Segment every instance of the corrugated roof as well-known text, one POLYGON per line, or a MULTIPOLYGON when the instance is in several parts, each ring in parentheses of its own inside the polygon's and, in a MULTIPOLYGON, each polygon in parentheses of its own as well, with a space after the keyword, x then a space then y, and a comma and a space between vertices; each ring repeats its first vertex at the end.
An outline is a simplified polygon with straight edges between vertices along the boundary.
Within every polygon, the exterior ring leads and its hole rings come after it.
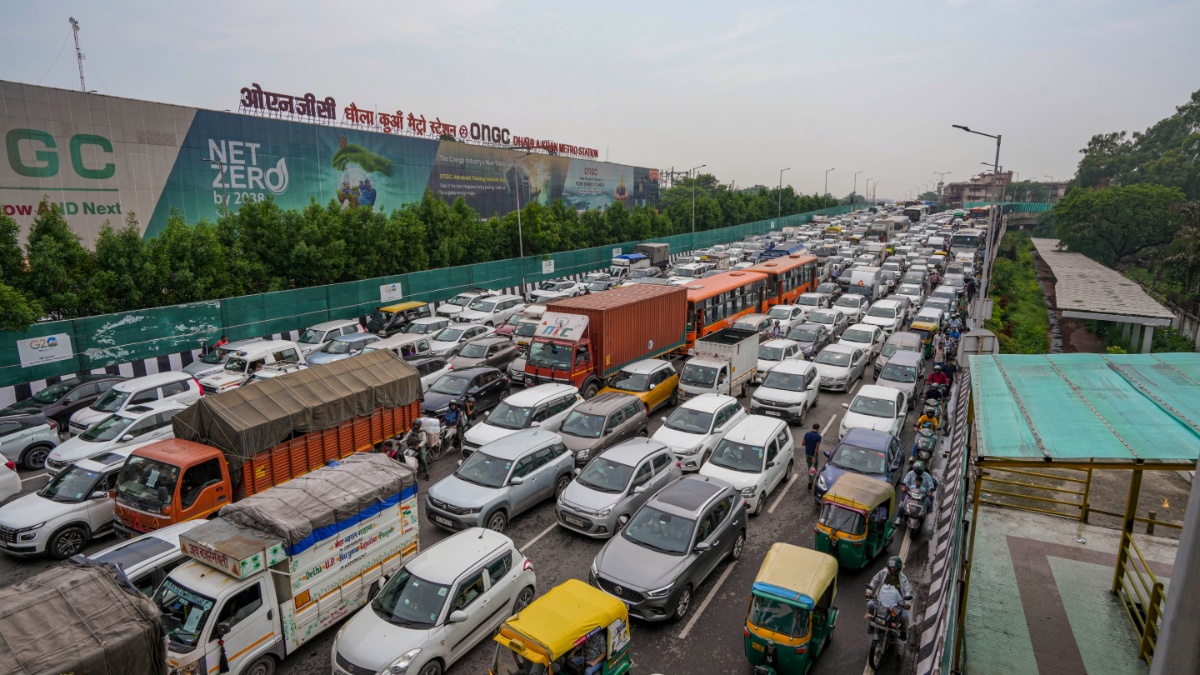
POLYGON ((1139 285, 1111 269, 1079 253, 1058 251, 1059 240, 1034 238, 1033 242, 1039 255, 1050 268, 1056 280, 1055 286, 1056 308, 1068 317, 1083 314, 1108 316, 1085 316, 1077 317, 1158 325, 1168 325, 1173 316, 1172 312, 1149 296, 1139 285))
POLYGON ((1122 355, 1080 354, 973 356, 971 362, 973 402, 979 441, 978 455, 985 459, 1038 460, 1097 460, 1196 461, 1200 455, 1200 353, 1122 355))

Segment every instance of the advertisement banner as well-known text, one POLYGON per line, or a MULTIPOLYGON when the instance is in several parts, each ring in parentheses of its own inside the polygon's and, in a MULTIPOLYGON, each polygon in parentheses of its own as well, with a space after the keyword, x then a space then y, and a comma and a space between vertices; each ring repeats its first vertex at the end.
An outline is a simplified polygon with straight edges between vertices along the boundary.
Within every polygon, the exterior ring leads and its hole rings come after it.
POLYGON ((22 368, 70 359, 74 354, 70 335, 61 333, 52 335, 24 339, 17 341, 17 348, 22 368))
POLYGON ((402 284, 398 282, 396 283, 380 285, 380 301, 384 303, 398 301, 403 299, 402 284))

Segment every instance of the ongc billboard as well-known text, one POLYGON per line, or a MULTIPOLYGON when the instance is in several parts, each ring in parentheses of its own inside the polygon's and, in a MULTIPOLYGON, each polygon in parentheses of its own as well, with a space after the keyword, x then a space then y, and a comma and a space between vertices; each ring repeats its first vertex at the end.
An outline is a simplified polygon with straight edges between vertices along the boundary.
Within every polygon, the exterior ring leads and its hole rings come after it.
POLYGON ((133 211, 148 237, 160 232, 173 208, 189 222, 215 218, 224 201, 234 210, 241 204, 272 197, 284 208, 303 208, 312 199, 389 210, 420 200, 427 187, 450 201, 461 196, 484 217, 501 215, 532 202, 546 204, 558 198, 578 209, 604 207, 614 203, 656 205, 658 196, 658 170, 444 140, 160 104, 0 81, 0 129, 7 161, 0 162, 0 205, 27 230, 43 197, 62 204, 74 228, 91 244, 106 220, 117 226, 133 211))

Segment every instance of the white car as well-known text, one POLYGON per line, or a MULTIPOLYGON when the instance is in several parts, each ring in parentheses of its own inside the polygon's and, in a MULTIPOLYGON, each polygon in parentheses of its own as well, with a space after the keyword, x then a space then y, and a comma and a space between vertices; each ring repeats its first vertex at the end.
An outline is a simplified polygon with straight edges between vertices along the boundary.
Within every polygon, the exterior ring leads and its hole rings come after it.
POLYGON ((101 455, 116 448, 174 437, 171 419, 188 406, 176 401, 157 401, 149 403, 131 406, 102 420, 77 436, 73 436, 56 447, 47 456, 45 467, 50 475, 56 475, 67 467, 81 460, 101 455))
POLYGON ((541 283, 538 288, 530 293, 532 302, 543 304, 550 301, 574 297, 582 294, 584 289, 583 285, 575 281, 567 280, 549 280, 541 283))
POLYGON ((895 292, 895 295, 909 298, 912 307, 916 307, 921 305, 924 300, 924 294, 922 286, 917 284, 901 284, 895 292))
POLYGON ((839 297, 831 308, 841 313, 846 317, 848 323, 852 324, 860 322, 865 314, 870 300, 865 296, 847 293, 839 297))
POLYGON ((576 387, 567 384, 549 383, 518 390, 504 399, 492 410, 487 412, 484 420, 475 423, 464 435, 462 445, 462 455, 467 456, 482 446, 526 428, 537 427, 556 432, 568 413, 584 400, 576 387))
MULTIPOLYGON (((187 405, 196 402, 202 395, 201 384, 190 375, 180 372, 162 372, 119 382, 98 398, 90 407, 77 410, 70 418, 69 429, 70 435, 78 435, 103 419, 130 406, 162 400, 176 400, 187 405)), ((239 360, 238 352, 232 355, 223 368, 229 369, 239 360)))
POLYGON ((724 394, 708 393, 691 398, 676 408, 669 417, 663 417, 664 424, 654 432, 652 439, 668 445, 679 460, 684 471, 697 471, 726 432, 749 415, 736 398, 724 394))
POLYGON ((877 301, 871 305, 863 319, 864 324, 878 326, 887 336, 902 328, 906 315, 906 309, 901 301, 892 299, 885 299, 877 301))
POLYGON ((512 316, 523 312, 526 306, 520 297, 513 295, 497 295, 478 298, 454 317, 454 321, 461 323, 475 323, 482 324, 492 327, 500 326, 512 316))
POLYGON ((868 359, 873 360, 880 352, 887 337, 881 327, 865 323, 859 323, 848 327, 840 337, 838 344, 846 344, 863 349, 867 354, 868 359))
POLYGON ((796 300, 795 306, 801 307, 805 318, 814 311, 831 307, 831 298, 829 294, 816 292, 808 292, 800 295, 796 300))
POLYGON ((300 336, 296 343, 302 354, 306 357, 324 347, 327 342, 339 336, 360 333, 365 331, 357 319, 343 319, 345 320, 330 321, 317 324, 305 329, 300 336))
POLYGON ((821 387, 832 390, 849 391, 853 382, 862 378, 868 361, 865 350, 859 347, 840 343, 834 343, 823 348, 812 361, 818 371, 821 387))
POLYGON ((894 388, 881 385, 872 385, 864 384, 860 389, 851 403, 842 405, 848 408, 842 419, 839 431, 839 438, 844 437, 850 429, 863 428, 888 433, 897 437, 901 436, 904 426, 908 408, 907 398, 904 392, 894 388))
POLYGON ((782 363, 775 367, 753 394, 751 398, 750 409, 752 414, 780 418, 789 423, 802 424, 808 411, 818 404, 820 387, 818 371, 813 363, 802 360, 790 360, 782 363))
POLYGON ((404 325, 400 332, 404 334, 415 335, 433 335, 437 333, 450 325, 450 320, 444 317, 422 317, 413 320, 404 325))
POLYGON ((781 420, 751 414, 734 426, 717 445, 708 460, 701 468, 700 474, 726 481, 740 492, 751 515, 757 515, 763 510, 768 495, 776 488, 788 480, 792 473, 794 461, 793 439, 787 424, 781 420))
POLYGON ((531 562, 523 556, 511 539, 497 532, 480 528, 471 528, 455 534, 418 553, 387 581, 372 602, 352 616, 336 634, 331 653, 334 675, 357 675, 369 673, 424 675, 443 672, 482 642, 490 639, 509 618, 530 604, 536 595, 536 578, 531 562))
POLYGON ((23 482, 16 471, 16 463, 5 458, 0 458, 4 460, 2 466, 0 466, 0 505, 21 492, 23 482))
POLYGON ((92 562, 112 564, 120 568, 135 588, 147 596, 151 596, 172 569, 189 559, 183 555, 179 542, 180 536, 206 521, 202 519, 195 519, 142 534, 133 539, 125 541, 89 557, 92 562))
POLYGON ((791 359, 803 359, 804 355, 799 343, 788 339, 773 339, 759 344, 756 372, 753 379, 754 384, 761 383, 768 373, 779 364, 791 359))
POLYGON ((804 318, 806 314, 804 307, 797 305, 776 305, 768 312, 768 316, 773 322, 777 322, 785 333, 793 327, 804 322, 804 318))
POLYGON ((480 298, 499 295, 499 292, 486 289, 477 288, 462 292, 445 302, 439 305, 436 311, 436 315, 452 319, 472 303, 480 298))
POLYGON ((494 332, 494 329, 485 326, 473 324, 457 324, 444 328, 432 336, 431 347, 433 354, 447 357, 452 356, 454 351, 463 343, 477 337, 494 332))

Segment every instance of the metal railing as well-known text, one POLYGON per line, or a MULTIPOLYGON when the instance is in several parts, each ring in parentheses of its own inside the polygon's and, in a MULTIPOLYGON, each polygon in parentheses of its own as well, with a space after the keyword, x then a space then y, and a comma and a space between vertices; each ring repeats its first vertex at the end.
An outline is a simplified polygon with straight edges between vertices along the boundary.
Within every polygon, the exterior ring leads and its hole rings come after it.
POLYGON ((1139 657, 1151 663, 1159 632, 1165 599, 1164 587, 1154 574, 1131 534, 1123 534, 1116 569, 1116 593, 1139 639, 1139 657))
POLYGON ((1086 523, 1090 508, 1088 500, 1090 493, 1092 474, 1091 470, 1059 469, 1061 473, 1055 474, 1016 468, 1001 469, 991 466, 980 478, 982 495, 980 503, 1076 519, 1086 523), (1082 489, 1071 489, 1020 479, 1024 477, 1065 482, 1082 489), (1011 486, 1025 491, 1018 492, 989 486, 1011 486), (995 495, 1009 498, 1002 501, 991 499, 995 495), (1046 508, 1041 505, 1057 505, 1046 508), (1084 477, 1073 477, 1077 473, 1084 477))

